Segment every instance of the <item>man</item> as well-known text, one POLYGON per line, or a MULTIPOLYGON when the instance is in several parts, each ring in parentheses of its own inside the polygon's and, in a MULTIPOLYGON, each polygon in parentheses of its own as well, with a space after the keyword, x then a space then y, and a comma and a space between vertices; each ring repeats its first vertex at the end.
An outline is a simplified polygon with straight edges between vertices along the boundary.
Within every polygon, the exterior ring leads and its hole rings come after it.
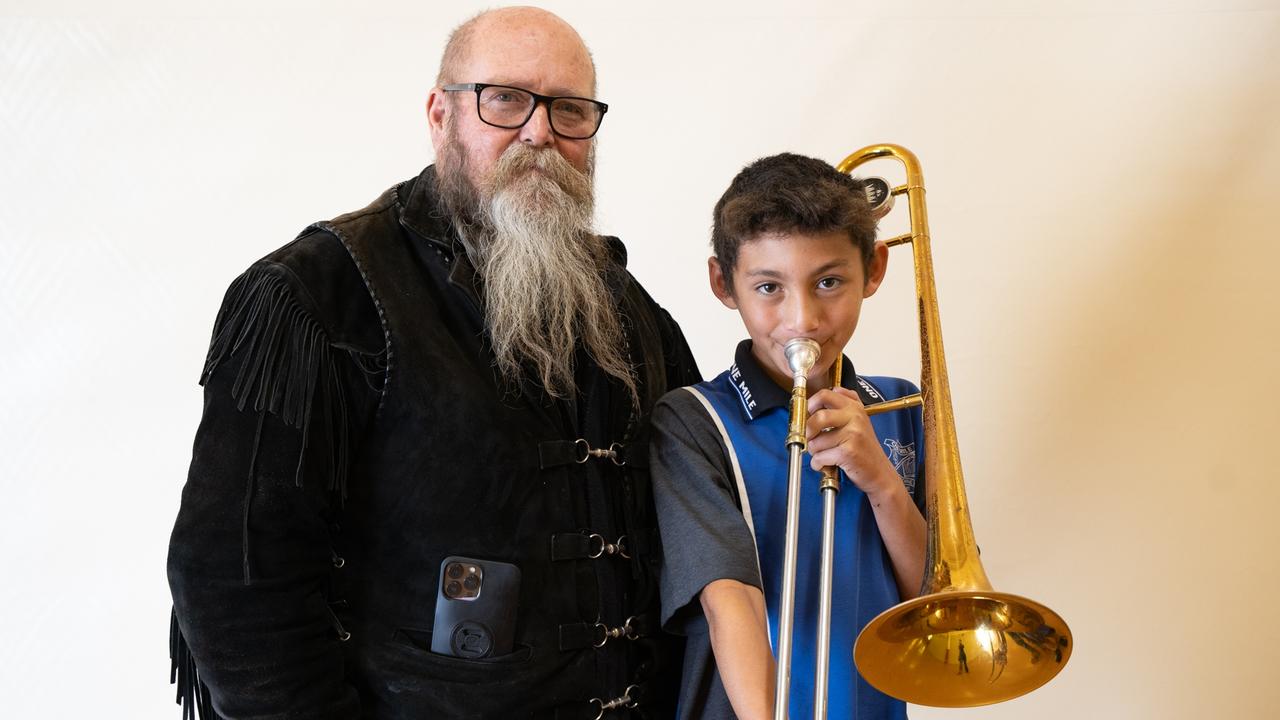
POLYGON ((449 42, 426 110, 438 164, 389 190, 367 208, 308 228, 293 242, 255 264, 231 286, 219 315, 204 373, 205 410, 170 547, 169 574, 175 608, 171 649, 184 714, 229 718, 667 717, 679 660, 658 630, 655 526, 648 480, 646 439, 649 408, 664 391, 699 380, 680 330, 626 272, 623 245, 591 232, 593 140, 608 107, 596 100, 594 63, 575 30, 541 9, 510 8, 484 13, 456 29, 449 42), (451 614, 491 612, 459 623, 451 614))

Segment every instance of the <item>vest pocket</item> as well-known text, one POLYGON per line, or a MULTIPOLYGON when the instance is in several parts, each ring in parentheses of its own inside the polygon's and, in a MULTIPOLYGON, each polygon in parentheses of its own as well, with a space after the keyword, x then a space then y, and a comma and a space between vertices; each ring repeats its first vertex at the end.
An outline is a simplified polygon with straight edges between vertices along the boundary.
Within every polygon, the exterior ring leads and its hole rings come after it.
POLYGON ((432 631, 410 628, 398 628, 393 635, 393 642, 412 652, 429 672, 434 669, 442 679, 466 682, 491 678, 496 674, 508 675, 526 668, 532 668, 533 648, 527 645, 516 644, 511 653, 499 656, 477 659, 463 658, 439 654, 431 651, 432 631))

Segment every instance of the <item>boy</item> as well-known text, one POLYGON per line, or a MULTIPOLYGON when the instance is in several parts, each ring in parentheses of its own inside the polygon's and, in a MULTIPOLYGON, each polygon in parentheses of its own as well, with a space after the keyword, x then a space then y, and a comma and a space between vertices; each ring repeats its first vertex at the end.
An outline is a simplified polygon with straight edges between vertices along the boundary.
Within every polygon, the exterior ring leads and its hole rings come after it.
POLYGON ((875 240, 875 223, 860 183, 819 160, 786 153, 756 161, 738 174, 715 207, 709 275, 713 293, 728 307, 738 311, 751 338, 738 345, 734 366, 713 380, 666 394, 653 411, 652 474, 663 545, 662 620, 667 629, 688 636, 679 714, 680 718, 772 718, 776 636, 781 592, 787 475, 786 434, 791 377, 782 348, 795 336, 814 339, 822 349, 809 380, 808 450, 811 462, 803 480, 789 715, 796 720, 812 716, 821 526, 820 468, 837 465, 845 482, 837 502, 829 709, 831 718, 905 719, 905 704, 875 690, 857 675, 851 656, 856 633, 880 612, 917 592, 924 571, 925 531, 917 456, 923 433, 918 409, 868 417, 862 406, 916 392, 912 384, 896 378, 859 378, 842 354, 856 327, 862 300, 874 294, 885 274, 888 248, 875 240), (831 369, 840 360, 844 387, 831 389, 831 369))

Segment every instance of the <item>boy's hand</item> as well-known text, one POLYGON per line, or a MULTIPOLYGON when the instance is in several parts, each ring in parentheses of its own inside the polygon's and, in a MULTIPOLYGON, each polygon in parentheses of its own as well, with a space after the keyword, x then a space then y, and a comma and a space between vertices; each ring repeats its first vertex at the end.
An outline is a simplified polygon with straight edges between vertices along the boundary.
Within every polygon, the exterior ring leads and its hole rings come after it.
POLYGON ((809 399, 808 445, 813 469, 831 465, 838 466, 855 485, 866 494, 892 564, 895 579, 901 599, 916 597, 923 578, 926 543, 926 523, 881 447, 864 407, 855 392, 842 388, 815 392, 809 399))
POLYGON ((807 426, 808 450, 811 456, 811 466, 815 471, 827 466, 838 466, 854 484, 874 501, 877 496, 905 489, 883 451, 862 403, 854 391, 842 387, 820 390, 809 397, 808 405, 809 417, 807 426))

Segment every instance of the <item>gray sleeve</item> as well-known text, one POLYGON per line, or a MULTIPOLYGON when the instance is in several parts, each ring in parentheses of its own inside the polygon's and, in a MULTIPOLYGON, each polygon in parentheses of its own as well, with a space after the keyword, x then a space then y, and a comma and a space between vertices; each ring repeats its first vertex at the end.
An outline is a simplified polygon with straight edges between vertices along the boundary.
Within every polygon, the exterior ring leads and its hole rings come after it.
POLYGON ((732 579, 758 588, 762 586, 754 539, 740 508, 731 462, 719 430, 700 400, 687 390, 679 389, 667 394, 655 407, 652 417, 651 473, 663 552, 660 576, 662 625, 675 633, 706 632, 698 595, 707 584, 719 579, 732 579))

